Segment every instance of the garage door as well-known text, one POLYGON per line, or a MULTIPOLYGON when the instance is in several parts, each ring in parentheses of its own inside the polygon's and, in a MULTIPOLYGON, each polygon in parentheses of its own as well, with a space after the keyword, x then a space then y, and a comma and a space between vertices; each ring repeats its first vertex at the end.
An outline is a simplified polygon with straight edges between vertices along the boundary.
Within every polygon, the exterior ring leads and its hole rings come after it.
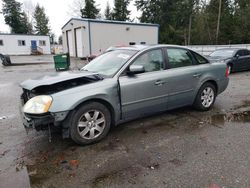
POLYGON ((67 35, 68 47, 68 51, 71 57, 72 55, 73 57, 73 44, 72 35, 72 31, 67 31, 67 35))
POLYGON ((76 47, 77 57, 83 57, 83 42, 82 31, 81 29, 77 29, 75 30, 76 42, 76 47))

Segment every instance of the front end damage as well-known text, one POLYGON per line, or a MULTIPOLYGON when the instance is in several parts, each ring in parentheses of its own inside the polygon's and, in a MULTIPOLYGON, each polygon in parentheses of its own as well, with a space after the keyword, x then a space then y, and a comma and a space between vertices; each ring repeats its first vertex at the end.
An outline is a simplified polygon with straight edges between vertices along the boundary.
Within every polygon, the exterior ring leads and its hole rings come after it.
MULTIPOLYGON (((39 80, 28 80, 21 84, 23 92, 20 98, 20 109, 23 125, 28 133, 31 129, 35 129, 37 131, 49 130, 49 137, 51 130, 55 128, 63 131, 62 132, 63 138, 69 138, 69 128, 71 116, 71 111, 66 111, 50 112, 48 109, 48 112, 40 114, 35 114, 27 113, 23 111, 24 106, 28 101, 34 97, 41 95, 52 95, 59 92, 73 88, 82 86, 88 84, 103 80, 103 78, 96 74, 88 75, 80 77, 72 78, 68 80, 67 79, 61 80, 63 79, 57 79, 60 81, 56 82, 55 79, 49 83, 45 84, 44 79, 42 82, 39 80), (31 88, 27 86, 32 85, 31 88), (33 83, 37 81, 39 83, 33 83), (40 81, 43 84, 39 84, 40 81)), ((50 82, 49 80, 48 78, 48 82, 50 82)))

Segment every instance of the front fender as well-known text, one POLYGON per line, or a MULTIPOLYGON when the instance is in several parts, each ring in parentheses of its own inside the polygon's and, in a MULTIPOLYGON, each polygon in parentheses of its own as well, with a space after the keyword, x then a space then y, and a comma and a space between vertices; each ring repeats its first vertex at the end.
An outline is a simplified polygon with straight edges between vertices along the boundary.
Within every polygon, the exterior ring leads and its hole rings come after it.
POLYGON ((117 82, 111 82, 113 81, 109 82, 99 82, 89 85, 85 85, 74 88, 57 93, 56 93, 52 95, 53 101, 51 106, 49 110, 52 113, 64 111, 69 111, 73 110, 78 106, 83 103, 90 100, 101 100, 106 102, 110 104, 114 110, 116 118, 117 116, 116 114, 120 114, 120 107, 118 91, 117 82))

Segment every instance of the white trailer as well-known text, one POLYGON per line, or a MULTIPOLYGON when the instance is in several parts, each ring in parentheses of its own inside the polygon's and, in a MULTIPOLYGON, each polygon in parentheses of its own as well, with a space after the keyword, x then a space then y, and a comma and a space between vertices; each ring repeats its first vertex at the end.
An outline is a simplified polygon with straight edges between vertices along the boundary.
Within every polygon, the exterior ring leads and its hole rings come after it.
POLYGON ((39 54, 51 54, 50 43, 50 37, 48 36, 35 35, 17 34, 8 34, 0 33, 0 54, 11 55, 24 55, 39 54))
POLYGON ((159 24, 150 24, 138 23, 115 21, 101 20, 72 18, 62 27, 63 39, 63 47, 65 54, 66 52, 70 53, 70 56, 77 57, 86 57, 92 55, 96 55, 101 53, 111 46, 121 45, 140 44, 158 44, 159 30, 159 24))

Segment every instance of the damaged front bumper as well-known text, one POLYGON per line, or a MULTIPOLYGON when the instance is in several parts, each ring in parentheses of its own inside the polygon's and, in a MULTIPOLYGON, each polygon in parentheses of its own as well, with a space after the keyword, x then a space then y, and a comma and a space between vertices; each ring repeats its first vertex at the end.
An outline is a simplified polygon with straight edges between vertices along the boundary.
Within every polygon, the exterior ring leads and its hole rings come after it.
POLYGON ((55 113, 50 113, 34 115, 35 114, 27 114, 23 112, 24 101, 21 97, 20 109, 20 113, 22 120, 23 125, 27 132, 32 129, 34 129, 37 131, 43 130, 47 130, 51 125, 56 126, 60 126, 60 125, 67 116, 69 112, 68 111, 55 113))

